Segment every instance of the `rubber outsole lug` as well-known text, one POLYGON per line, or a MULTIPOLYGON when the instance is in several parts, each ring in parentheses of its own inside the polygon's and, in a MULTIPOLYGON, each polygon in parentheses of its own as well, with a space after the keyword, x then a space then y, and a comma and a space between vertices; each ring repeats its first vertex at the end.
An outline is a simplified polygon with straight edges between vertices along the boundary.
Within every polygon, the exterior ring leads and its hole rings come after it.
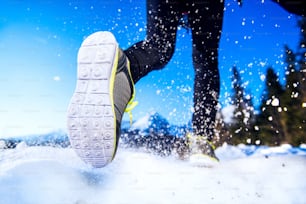
POLYGON ((114 107, 112 100, 111 85, 114 72, 116 56, 118 47, 117 43, 113 35, 108 32, 96 32, 85 39, 80 48, 78 54, 78 61, 77 80, 76 87, 68 107, 67 122, 68 135, 72 146, 80 158, 87 163, 96 168, 100 168, 105 166, 112 161, 116 147, 116 129, 114 107))

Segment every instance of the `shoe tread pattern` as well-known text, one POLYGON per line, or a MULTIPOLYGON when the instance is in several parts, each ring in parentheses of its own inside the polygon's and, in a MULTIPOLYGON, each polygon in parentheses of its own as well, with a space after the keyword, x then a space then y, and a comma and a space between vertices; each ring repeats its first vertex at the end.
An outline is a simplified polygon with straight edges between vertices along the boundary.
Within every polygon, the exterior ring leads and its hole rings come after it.
POLYGON ((115 148, 116 139, 115 120, 115 116, 113 110, 110 89, 110 81, 114 60, 116 55, 117 43, 113 35, 107 32, 97 32, 86 38, 79 49, 78 58, 78 64, 76 88, 69 105, 68 110, 67 124, 68 128, 68 133, 72 148, 74 148, 79 156, 87 163, 97 168, 105 166, 112 160, 115 148))

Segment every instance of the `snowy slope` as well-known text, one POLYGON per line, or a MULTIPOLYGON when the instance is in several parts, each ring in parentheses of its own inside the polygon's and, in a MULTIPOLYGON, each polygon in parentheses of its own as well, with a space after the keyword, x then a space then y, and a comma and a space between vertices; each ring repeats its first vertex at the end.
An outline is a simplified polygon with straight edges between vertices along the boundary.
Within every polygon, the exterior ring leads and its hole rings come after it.
POLYGON ((0 204, 90 204, 126 204, 130 203, 141 204, 165 203, 184 204, 213 203, 279 203, 306 203, 306 184, 305 180, 306 164, 306 150, 302 148, 294 149, 287 145, 274 148, 263 147, 256 150, 252 147, 244 146, 236 147, 224 145, 216 150, 217 155, 221 160, 220 164, 213 168, 200 168, 191 166, 188 162, 179 161, 172 157, 159 157, 131 149, 120 148, 116 158, 112 164, 102 169, 92 169, 81 162, 72 149, 68 148, 42 147, 28 147, 22 143, 15 149, 0 150, 0 204), (249 156, 248 152, 253 152, 249 156))

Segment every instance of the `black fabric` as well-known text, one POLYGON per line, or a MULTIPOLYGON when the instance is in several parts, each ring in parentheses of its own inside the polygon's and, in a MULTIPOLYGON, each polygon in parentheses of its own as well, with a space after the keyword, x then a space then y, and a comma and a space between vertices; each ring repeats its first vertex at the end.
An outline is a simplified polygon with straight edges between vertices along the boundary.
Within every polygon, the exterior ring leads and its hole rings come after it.
POLYGON ((198 135, 207 136, 210 141, 212 139, 220 87, 220 83, 218 67, 218 49, 223 19, 224 2, 220 0, 167 0, 147 0, 147 35, 145 40, 137 43, 126 50, 125 53, 130 60, 132 77, 135 83, 143 77, 153 70, 157 70, 163 68, 170 60, 174 52, 177 28, 183 15, 188 15, 188 25, 192 31, 193 47, 193 63, 195 72, 194 91, 194 110, 193 119, 194 133, 198 135))
POLYGON ((304 0, 272 0, 276 3, 277 3, 287 11, 294 14, 302 16, 306 17, 305 16, 306 14, 305 9, 306 5, 306 1, 304 0))

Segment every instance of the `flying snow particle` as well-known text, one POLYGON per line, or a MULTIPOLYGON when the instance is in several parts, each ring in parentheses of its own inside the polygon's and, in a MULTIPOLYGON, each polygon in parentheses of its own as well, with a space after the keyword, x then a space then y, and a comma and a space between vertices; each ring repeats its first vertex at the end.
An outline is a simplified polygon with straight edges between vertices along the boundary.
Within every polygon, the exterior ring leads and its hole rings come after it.
POLYGON ((298 83, 293 83, 293 87, 295 87, 295 89, 298 85, 298 83))
POLYGON ((175 107, 169 114, 169 116, 175 116, 176 111, 177 111, 175 107))
POLYGON ((303 102, 302 105, 303 108, 306 108, 306 102, 303 102))
POLYGON ((261 81, 264 81, 266 78, 267 77, 263 74, 261 74, 260 77, 261 81))
POLYGON ((270 105, 271 103, 271 99, 269 99, 266 101, 266 105, 270 105))
POLYGON ((291 94, 291 98, 298 98, 299 94, 298 92, 292 92, 291 94))
POLYGON ((278 98, 274 98, 271 103, 271 105, 275 107, 275 106, 279 106, 279 99, 278 98))
POLYGON ((255 143, 256 145, 260 145, 261 141, 260 140, 256 140, 255 143))
POLYGON ((240 128, 236 130, 235 131, 236 134, 240 132, 242 129, 243 128, 240 128))
POLYGON ((265 65, 266 67, 266 62, 259 62, 260 66, 264 67, 265 65))
POLYGON ((179 87, 180 92, 183 93, 187 93, 191 92, 192 88, 188 86, 183 86, 179 87))
POLYGON ((55 81, 60 81, 61 80, 60 76, 54 76, 53 79, 55 81))

